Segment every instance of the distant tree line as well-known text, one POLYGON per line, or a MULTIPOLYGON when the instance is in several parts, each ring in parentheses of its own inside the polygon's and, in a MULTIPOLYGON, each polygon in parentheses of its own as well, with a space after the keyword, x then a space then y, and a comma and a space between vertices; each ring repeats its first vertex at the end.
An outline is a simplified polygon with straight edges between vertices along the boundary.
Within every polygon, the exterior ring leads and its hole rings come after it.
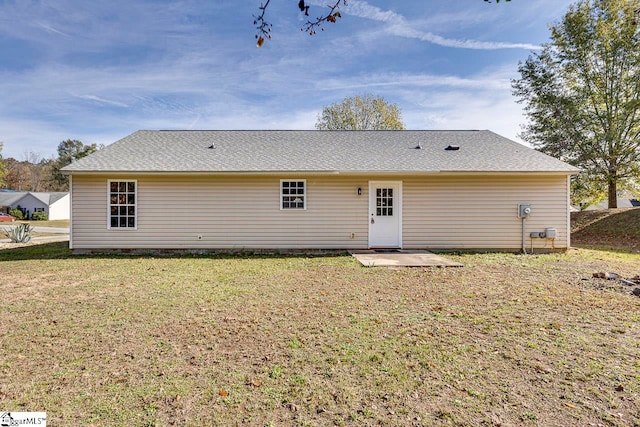
POLYGON ((0 189, 7 189, 17 191, 52 192, 69 191, 68 176, 59 171, 72 162, 102 148, 96 144, 85 145, 82 141, 69 139, 61 142, 58 146, 57 153, 57 158, 46 159, 37 153, 26 151, 22 160, 2 157, 2 143, 0 143, 0 189))

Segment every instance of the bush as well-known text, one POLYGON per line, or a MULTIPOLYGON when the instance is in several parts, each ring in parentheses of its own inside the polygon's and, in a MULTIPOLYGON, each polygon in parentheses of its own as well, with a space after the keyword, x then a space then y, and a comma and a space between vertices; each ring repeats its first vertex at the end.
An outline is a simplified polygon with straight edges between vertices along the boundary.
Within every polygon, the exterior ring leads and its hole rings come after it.
POLYGON ((9 215, 10 215, 14 217, 19 220, 25 219, 24 218, 23 212, 19 209, 13 209, 9 211, 9 215))
POLYGON ((37 221, 44 221, 48 220, 48 215, 46 212, 42 211, 36 211, 38 212, 34 212, 31 216, 31 219, 37 221))

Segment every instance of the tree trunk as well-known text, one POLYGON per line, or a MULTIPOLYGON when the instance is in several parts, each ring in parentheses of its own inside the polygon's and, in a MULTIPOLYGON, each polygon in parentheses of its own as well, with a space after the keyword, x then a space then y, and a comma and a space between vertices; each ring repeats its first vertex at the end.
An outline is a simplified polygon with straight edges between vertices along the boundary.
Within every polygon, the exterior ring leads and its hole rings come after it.
POLYGON ((615 176, 614 174, 614 176, 610 176, 608 180, 608 209, 617 208, 617 180, 615 176))

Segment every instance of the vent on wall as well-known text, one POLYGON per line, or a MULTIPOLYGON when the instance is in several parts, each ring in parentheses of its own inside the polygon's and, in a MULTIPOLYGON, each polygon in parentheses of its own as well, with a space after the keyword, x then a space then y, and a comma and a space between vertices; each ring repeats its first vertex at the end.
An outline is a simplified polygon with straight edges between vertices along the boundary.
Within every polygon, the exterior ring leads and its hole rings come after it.
POLYGON ((460 147, 456 145, 448 145, 445 149, 445 150, 450 151, 456 151, 460 149, 460 147))

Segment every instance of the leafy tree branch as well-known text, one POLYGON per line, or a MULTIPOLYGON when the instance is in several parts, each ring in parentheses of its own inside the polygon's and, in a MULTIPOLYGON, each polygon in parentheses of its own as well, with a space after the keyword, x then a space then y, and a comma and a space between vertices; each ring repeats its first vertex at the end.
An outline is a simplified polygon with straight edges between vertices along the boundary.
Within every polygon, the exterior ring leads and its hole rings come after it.
MULTIPOLYGON (((338 18, 342 17, 340 10, 340 6, 347 6, 347 0, 333 0, 326 6, 329 10, 314 19, 307 18, 305 23, 300 30, 314 36, 318 30, 324 31, 324 24, 328 22, 331 23, 336 23, 338 18)), ((257 30, 257 34, 255 36, 257 47, 262 47, 266 40, 272 39, 272 24, 266 18, 266 12, 272 0, 265 0, 258 8, 260 12, 258 15, 254 15, 254 24, 257 30)), ((297 4, 298 10, 306 16, 310 16, 310 6, 303 0, 299 0, 297 4)), ((483 0, 487 3, 491 3, 493 0, 483 0)), ((495 3, 500 3, 500 0, 495 0, 495 3)), ((503 0, 509 2, 512 0, 503 0)))

